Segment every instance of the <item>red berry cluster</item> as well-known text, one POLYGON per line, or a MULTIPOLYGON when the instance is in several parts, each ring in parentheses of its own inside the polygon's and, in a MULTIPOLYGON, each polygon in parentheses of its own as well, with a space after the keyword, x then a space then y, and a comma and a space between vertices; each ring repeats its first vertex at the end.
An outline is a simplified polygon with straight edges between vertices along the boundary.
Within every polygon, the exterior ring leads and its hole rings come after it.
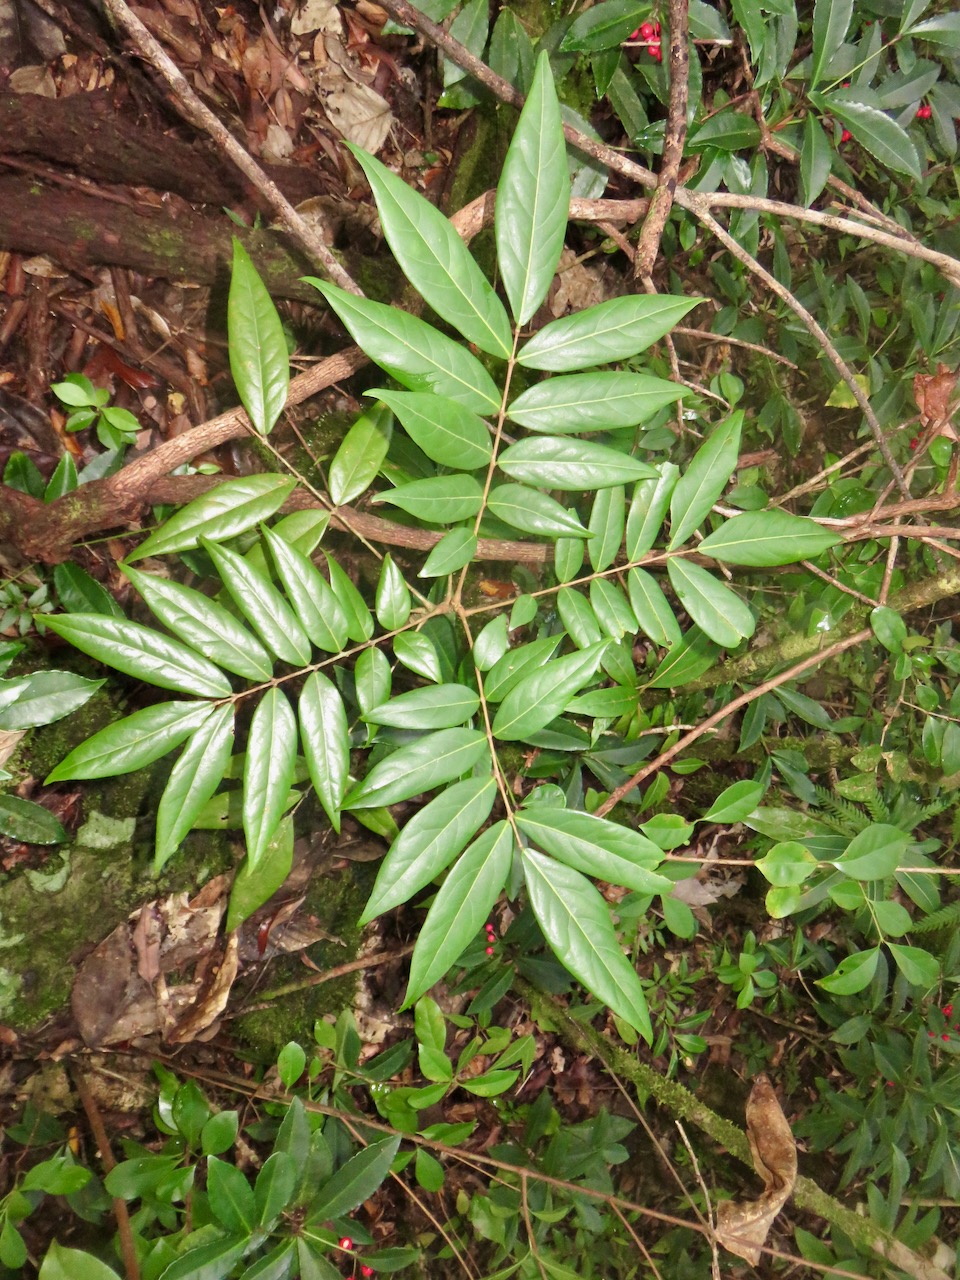
MULTIPOLYGON (((953 1013, 953 1003, 948 1003, 941 1008, 941 1013, 947 1024, 946 1029, 940 1033, 939 1039, 944 1042, 949 1042, 951 1038, 949 1031, 949 1020, 953 1013)), ((928 1029, 927 1036, 932 1039, 936 1038, 936 1032, 928 1029)), ((952 1031, 956 1032, 960 1032, 960 1023, 953 1025, 952 1031)))
POLYGON ((929 119, 932 115, 932 106, 924 104, 917 109, 916 116, 917 119, 929 119))
POLYGON ((494 954, 495 950, 494 944, 496 937, 496 933, 494 925, 488 921, 485 926, 486 937, 487 939, 486 954, 489 956, 494 954))
POLYGON ((659 22, 655 23, 645 22, 631 34, 630 41, 639 40, 645 42, 647 52, 658 62, 662 62, 661 35, 661 26, 659 22))
MULTIPOLYGON (((339 1247, 343 1250, 348 1252, 354 1250, 354 1241, 349 1236, 343 1236, 339 1242, 339 1247)), ((374 1268, 362 1263, 359 1268, 361 1277, 372 1277, 375 1273, 374 1268)))

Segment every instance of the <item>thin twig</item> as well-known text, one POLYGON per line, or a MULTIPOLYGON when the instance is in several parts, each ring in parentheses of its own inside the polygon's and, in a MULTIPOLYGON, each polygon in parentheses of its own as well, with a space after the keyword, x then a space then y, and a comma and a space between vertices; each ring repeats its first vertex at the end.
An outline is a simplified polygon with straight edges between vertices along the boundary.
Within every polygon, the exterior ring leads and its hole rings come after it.
MULTIPOLYGON (((117 1164, 99 1108, 83 1072, 79 1065, 74 1063, 72 1073, 76 1089, 98 1148, 103 1171, 108 1174, 117 1164)), ((127 1280, 140 1280, 140 1271, 129 1213, 125 1200, 113 1196, 112 1205, 116 1222, 121 1254, 127 1280)))
POLYGON ((414 944, 411 944, 389 952, 378 952, 331 968, 262 993, 259 1001, 255 1004, 243 1006, 228 1017, 237 1017, 269 1007, 270 1002, 328 982, 349 974, 405 958, 413 952, 414 944))
POLYGON ((661 165, 657 185, 641 230, 634 266, 635 279, 643 280, 650 278, 659 251, 662 235, 673 204, 678 182, 687 130, 687 114, 689 63, 689 25, 687 0, 669 0, 668 11, 669 35, 669 73, 670 89, 661 165))

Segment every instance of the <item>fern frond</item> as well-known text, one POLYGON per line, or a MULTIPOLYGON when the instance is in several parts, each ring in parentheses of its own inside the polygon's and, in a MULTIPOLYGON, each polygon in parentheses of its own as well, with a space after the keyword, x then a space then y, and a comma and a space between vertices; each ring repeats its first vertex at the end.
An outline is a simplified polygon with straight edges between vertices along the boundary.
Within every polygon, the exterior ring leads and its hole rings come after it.
POLYGON ((911 935, 930 933, 944 928, 960 926, 960 898, 934 912, 921 920, 913 923, 910 928, 911 935))

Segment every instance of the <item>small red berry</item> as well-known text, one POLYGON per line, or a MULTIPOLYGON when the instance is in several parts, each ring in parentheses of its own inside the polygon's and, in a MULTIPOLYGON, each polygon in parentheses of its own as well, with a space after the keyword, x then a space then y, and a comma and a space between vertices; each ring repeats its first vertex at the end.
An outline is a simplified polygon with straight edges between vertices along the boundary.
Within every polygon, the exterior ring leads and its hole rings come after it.
POLYGON ((492 946, 487 946, 485 951, 488 956, 495 954, 495 948, 492 946))
POLYGON ((915 437, 909 441, 909 447, 912 451, 917 449, 919 444, 919 438, 915 437))
POLYGON ((366 1264, 361 1264, 360 1271, 362 1277, 369 1277, 375 1275, 374 1269, 366 1264))
POLYGON ((952 1014, 953 1010, 953 1006, 951 1002, 943 1007, 941 1011, 945 1017, 949 1018, 952 1014))
POLYGON ((639 36, 645 40, 649 40, 655 33, 655 29, 652 23, 648 22, 644 22, 638 29, 639 36))
POLYGON ((941 1040, 947 1042, 950 1038, 948 1033, 943 1033, 941 1036, 941 1040))
POLYGON ((886 1083, 887 1087, 890 1088, 895 1087, 895 1082, 889 1079, 886 1083))
POLYGON ((634 41, 638 39, 641 35, 641 29, 639 28, 632 32, 628 38, 629 41, 634 41))
POLYGON ((851 87, 851 82, 847 81, 849 82, 843 82, 842 86, 840 87, 846 88, 851 87))
POLYGON ((351 1251, 354 1247, 354 1242, 350 1237, 346 1236, 340 1239, 339 1243, 339 1247, 346 1251, 351 1251))
POLYGON ((929 1038, 934 1038, 935 1034, 932 1030, 928 1030, 927 1034, 929 1038))
POLYGON ((654 33, 659 36, 661 32, 661 25, 658 21, 654 25, 654 33))
POLYGON ((841 144, 846 142, 851 139, 852 135, 847 129, 843 129, 840 140, 841 144))

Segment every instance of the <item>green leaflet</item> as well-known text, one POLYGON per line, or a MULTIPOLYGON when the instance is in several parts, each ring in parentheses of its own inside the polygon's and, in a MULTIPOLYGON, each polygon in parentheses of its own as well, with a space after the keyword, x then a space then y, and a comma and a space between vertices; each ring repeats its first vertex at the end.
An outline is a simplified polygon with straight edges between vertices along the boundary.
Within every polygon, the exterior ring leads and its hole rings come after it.
POLYGON ((171 773, 157 808, 154 873, 158 873, 184 840, 204 806, 217 790, 229 762, 234 740, 234 706, 228 703, 215 710, 193 733, 171 773))
POLYGON ((375 608, 377 619, 382 627, 389 631, 401 628, 410 616, 412 604, 410 594, 403 577, 390 555, 384 557, 376 593, 375 608))
POLYGON ((382 405, 374 405, 354 422, 345 435, 330 465, 328 474, 330 497, 336 505, 349 503, 362 494, 376 477, 387 455, 392 434, 392 413, 382 405))
POLYGON ((702 523, 723 491, 737 464, 743 414, 738 411, 718 427, 698 450, 688 467, 675 485, 670 503, 671 533, 668 549, 673 550, 681 546, 702 523))
POLYGON ((628 828, 588 814, 540 805, 517 813, 517 825, 539 848, 585 874, 647 894, 669 892, 673 882, 653 870, 663 862, 663 852, 648 838, 628 828))
POLYGON ((289 357, 284 331, 278 314, 262 281, 240 241, 233 237, 233 261, 227 311, 230 368, 241 401, 257 431, 264 436, 271 431, 286 401, 289 384, 289 357))
POLYGON ((813 47, 808 84, 810 89, 815 89, 822 78, 823 71, 836 54, 846 35, 853 12, 853 0, 815 0, 813 11, 813 47))
POLYGON ((718 648, 703 632, 694 627, 673 644, 647 684, 652 688, 680 688, 685 683, 695 679, 709 669, 716 660, 718 648))
POLYGON ((362 596, 338 562, 325 552, 331 588, 340 606, 346 622, 348 639, 358 643, 365 641, 372 636, 374 629, 374 619, 362 596))
POLYGON ((572 536, 589 537, 589 531, 556 500, 541 492, 518 484, 506 484, 493 487, 488 496, 487 509, 506 523, 523 532, 550 537, 572 536))
POLYGON ((449 787, 414 815, 391 846, 379 870, 372 894, 360 920, 362 924, 407 901, 437 877, 466 846, 489 816, 496 796, 496 784, 491 776, 467 779, 449 787))
POLYGON ((580 13, 568 29, 561 42, 560 49, 565 52, 594 52, 600 50, 619 47, 650 13, 650 6, 647 0, 602 0, 602 2, 580 13))
POLYGON ((346 712, 340 695, 333 682, 319 672, 313 672, 304 684, 298 703, 301 740, 313 787, 335 831, 340 831, 340 805, 345 793, 349 769, 350 735, 346 712))
POLYGON ((476 556, 478 541, 470 527, 453 528, 442 537, 429 554, 418 576, 423 578, 438 577, 455 572, 469 564, 476 556))
POLYGON ((650 376, 625 372, 593 372, 554 377, 530 387, 510 403, 507 412, 511 420, 530 429, 549 434, 577 434, 635 426, 649 418, 661 408, 687 395, 686 389, 650 376))
POLYGON ((844 125, 858 142, 878 161, 895 172, 907 174, 919 181, 921 176, 920 160, 910 135, 892 118, 879 108, 864 100, 858 90, 841 88, 829 93, 811 93, 810 99, 819 110, 830 114, 844 125))
POLYGON ((511 328, 505 309, 467 248, 442 213, 372 156, 360 148, 347 144, 369 181, 376 200, 384 235, 405 275, 433 310, 471 342, 492 355, 507 359, 513 349, 511 328))
POLYGON ((278 688, 272 687, 265 692, 251 718, 244 769, 242 812, 248 859, 252 870, 257 867, 277 829, 287 805, 288 795, 294 774, 297 743, 297 724, 288 700, 278 688))
POLYGON ((410 976, 404 1002, 405 1008, 443 976, 480 930, 505 883, 511 867, 515 842, 513 833, 506 821, 500 821, 483 833, 462 855, 444 881, 422 925, 411 962, 410 976))
POLYGON ((311 653, 310 641, 290 605, 265 575, 252 568, 244 558, 233 551, 202 538, 201 545, 213 561, 224 585, 239 610, 251 623, 265 644, 283 661, 295 666, 304 666, 310 661, 311 653))
POLYGON ((72 672, 56 670, 40 670, 27 677, 22 677, 5 688, 0 699, 0 730, 21 730, 55 722, 83 706, 103 684, 104 680, 89 680, 72 672))
POLYGON ((668 574, 673 588, 690 617, 706 635, 724 648, 736 648, 742 639, 751 637, 757 624, 752 612, 737 594, 702 567, 690 561, 673 558, 668 561, 668 574))
POLYGON ((579 691, 595 672, 608 643, 603 641, 577 653, 549 662, 546 666, 527 675, 507 693, 497 711, 492 727, 495 736, 506 741, 519 741, 539 731, 561 714, 569 698, 579 691))
POLYGON ((618 640, 625 635, 633 637, 639 629, 639 624, 621 588, 607 579, 597 578, 590 583, 590 602, 598 622, 603 630, 611 639, 618 640))
POLYGON ((567 969, 593 994, 651 1043, 653 1038, 645 999, 638 975, 623 953, 614 931, 607 904, 589 881, 577 871, 531 849, 522 849, 521 856, 531 906, 551 948, 567 969))
POLYGON ((564 629, 579 649, 586 649, 602 640, 602 632, 593 610, 583 593, 573 588, 564 587, 559 590, 556 597, 557 609, 564 629))
POLYGON ((607 446, 577 439, 530 437, 506 448, 498 457, 498 467, 513 479, 538 486, 578 491, 620 485, 657 474, 648 464, 607 446))
POLYGON ((96 733, 76 748, 52 770, 45 780, 45 784, 66 779, 86 779, 115 776, 133 771, 152 763, 171 751, 215 713, 215 709, 207 703, 171 701, 142 709, 96 733))
POLYGON ((28 844, 48 845, 66 842, 70 837, 59 821, 50 810, 35 802, 10 794, 0 794, 0 835, 28 844))
POLYGON ((600 572, 612 566, 620 552, 624 540, 625 520, 625 491, 622 483, 601 488, 595 495, 589 521, 591 536, 587 544, 589 560, 594 570, 600 572))
POLYGON ((397 308, 357 297, 325 281, 307 277, 308 281, 322 293, 357 343, 367 355, 404 386, 413 391, 435 391, 457 401, 478 414, 499 412, 500 393, 484 367, 469 351, 425 322, 397 308))
POLYGON ((308 1224, 320 1223, 349 1214, 372 1195, 386 1178, 400 1142, 400 1135, 375 1141, 345 1162, 326 1183, 314 1193, 309 1203, 308 1224))
POLYGON ((505 158, 496 197, 495 228, 499 271, 517 324, 524 325, 539 307, 555 274, 565 238, 570 194, 570 183, 560 111, 547 54, 543 51, 538 58, 534 79, 505 158))
POLYGON ((451 475, 431 477, 404 484, 378 495, 375 501, 394 505, 423 521, 436 524, 449 524, 475 516, 482 505, 483 487, 470 475, 459 473, 451 475))
POLYGON ((227 480, 208 493, 188 504, 157 529, 127 557, 127 562, 196 547, 202 536, 215 541, 230 538, 255 526, 275 513, 295 486, 296 481, 270 472, 234 480, 227 480))
POLYGON ((699 544, 698 551, 723 562, 758 567, 782 565, 813 558, 843 540, 837 532, 822 527, 812 520, 780 511, 771 510, 746 513, 728 520, 699 544))
POLYGON ((395 391, 378 388, 364 393, 381 400, 391 408, 407 433, 429 458, 438 463, 462 471, 472 471, 488 465, 492 450, 492 443, 489 430, 484 420, 456 401, 439 394, 395 391))
POLYGON ((144 573, 124 565, 123 570, 156 617, 182 641, 232 673, 254 680, 267 680, 272 675, 273 661, 258 640, 226 609, 200 592, 172 580, 144 573))
MULTIPOLYGON (((509 650, 500 656, 492 666, 484 680, 484 693, 489 702, 500 702, 529 672, 543 667, 553 655, 562 640, 562 635, 540 637, 536 640, 509 650)), ((506 643, 506 629, 504 625, 503 638, 506 643)))
MULTIPOLYGON (((71 562, 65 562, 54 566, 54 585, 62 607, 70 613, 101 613, 123 618, 123 611, 109 592, 89 574, 79 566, 71 562)), ((65 453, 64 458, 71 456, 65 453)))
POLYGON ((227 932, 234 930, 246 919, 259 909, 283 884, 289 875, 292 867, 294 844, 294 828, 292 819, 289 815, 282 818, 278 827, 265 849, 259 864, 255 866, 247 858, 241 865, 234 880, 230 896, 226 922, 227 932))
POLYGON ((350 809, 390 805, 410 798, 461 776, 479 762, 487 752, 487 742, 483 731, 464 728, 453 728, 430 733, 414 743, 402 747, 375 766, 370 772, 345 798, 343 808, 350 809))
POLYGON ((97 614, 44 615, 44 625, 85 653, 124 673, 156 686, 203 697, 226 697, 233 692, 227 677, 212 663, 178 642, 131 621, 97 614))
MULTIPOLYGON (((530 368, 564 373, 624 359, 644 350, 671 330, 702 299, 640 294, 615 298, 545 325, 520 351, 517 358, 519 364, 530 368)), ((649 392, 655 392, 658 384, 667 404, 673 402, 682 390, 674 384, 649 377, 649 392)))
POLYGON ((640 481, 636 484, 626 520, 625 541, 628 559, 632 561, 640 560, 653 547, 670 503, 671 497, 679 476, 679 469, 675 464, 667 462, 660 465, 658 477, 640 481))
POLYGON ((412 729, 435 729, 452 727, 463 723, 474 715, 479 706, 479 694, 462 684, 447 683, 440 685, 421 688, 404 693, 365 712, 363 719, 369 723, 412 729))
POLYGON ((304 630, 312 643, 324 652, 339 653, 345 647, 349 632, 349 623, 343 608, 332 588, 322 576, 310 559, 275 531, 262 526, 261 533, 265 544, 269 549, 278 576, 304 630))

